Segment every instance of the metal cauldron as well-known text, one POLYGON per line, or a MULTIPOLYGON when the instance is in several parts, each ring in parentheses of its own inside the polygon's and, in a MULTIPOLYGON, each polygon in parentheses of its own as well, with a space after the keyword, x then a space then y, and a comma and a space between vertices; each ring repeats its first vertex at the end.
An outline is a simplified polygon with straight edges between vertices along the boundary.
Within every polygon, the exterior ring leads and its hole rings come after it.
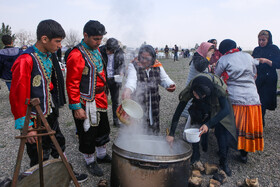
POLYGON ((129 137, 125 137, 121 140, 117 139, 114 143, 112 149, 111 184, 112 187, 173 187, 184 187, 188 186, 190 158, 192 153, 191 148, 187 143, 181 140, 175 140, 172 149, 171 149, 164 137, 158 136, 131 136, 129 137))

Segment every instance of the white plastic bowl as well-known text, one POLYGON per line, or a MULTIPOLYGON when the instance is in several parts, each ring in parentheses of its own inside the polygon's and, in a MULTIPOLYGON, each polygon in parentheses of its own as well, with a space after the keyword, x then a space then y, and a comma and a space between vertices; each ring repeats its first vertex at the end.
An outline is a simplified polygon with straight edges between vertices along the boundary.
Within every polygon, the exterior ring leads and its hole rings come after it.
POLYGON ((137 119, 139 119, 143 117, 143 112, 142 108, 139 104, 134 101, 130 99, 126 99, 122 101, 122 107, 127 114, 131 117, 137 119))
POLYGON ((120 83, 122 83, 123 77, 124 76, 118 75, 114 75, 114 78, 115 82, 120 83))
POLYGON ((196 143, 200 141, 199 133, 200 135, 200 133, 198 128, 188 128, 190 129, 185 129, 184 132, 184 138, 190 143, 196 143))

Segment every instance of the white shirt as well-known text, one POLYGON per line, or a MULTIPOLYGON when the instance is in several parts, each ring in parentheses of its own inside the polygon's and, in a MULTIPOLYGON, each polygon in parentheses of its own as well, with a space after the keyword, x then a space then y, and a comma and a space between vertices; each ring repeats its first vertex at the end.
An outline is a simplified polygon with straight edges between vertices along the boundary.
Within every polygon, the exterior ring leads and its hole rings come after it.
MULTIPOLYGON (((128 88, 133 92, 131 93, 135 92, 137 84, 137 73, 135 68, 133 64, 131 63, 129 63, 127 73, 127 79, 125 84, 125 88, 128 88)), ((170 78, 167 74, 162 66, 160 66, 160 85, 165 88, 168 88, 170 85, 175 84, 170 78)), ((150 97, 150 105, 149 110, 150 124, 153 124, 152 112, 151 101, 151 95, 150 97)), ((149 78, 149 73, 151 69, 149 68, 147 69, 146 70, 147 75, 149 78)))
POLYGON ((108 56, 107 71, 107 77, 109 78, 113 78, 114 76, 114 54, 108 54, 110 55, 106 55, 108 56))

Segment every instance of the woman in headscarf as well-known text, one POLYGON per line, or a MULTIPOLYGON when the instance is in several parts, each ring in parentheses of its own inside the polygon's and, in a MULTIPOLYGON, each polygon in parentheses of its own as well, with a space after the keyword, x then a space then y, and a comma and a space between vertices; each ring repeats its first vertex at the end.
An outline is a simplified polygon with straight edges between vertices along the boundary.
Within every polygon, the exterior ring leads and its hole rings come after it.
MULTIPOLYGON (((209 128, 215 128, 215 135, 217 139, 219 148, 220 165, 222 170, 224 170, 227 175, 231 177, 231 171, 228 165, 227 158, 229 146, 230 147, 236 148, 237 139, 236 138, 236 128, 235 123, 234 116, 231 105, 227 99, 226 86, 224 82, 218 77, 212 74, 208 73, 202 73, 197 75, 179 95, 179 99, 180 101, 173 116, 169 135, 166 138, 171 145, 174 140, 175 131, 178 124, 179 118, 182 112, 190 99, 193 99, 192 104, 189 110, 192 122, 199 125, 200 136, 205 133, 207 133, 209 128)), ((192 143, 193 153, 191 158, 191 162, 193 163, 200 160, 199 143, 192 143)))
POLYGON ((208 40, 208 42, 213 44, 214 46, 215 51, 214 52, 210 60, 210 65, 216 66, 215 65, 216 63, 222 55, 217 48, 217 40, 215 39, 212 39, 208 40))
MULTIPOLYGON (((197 75, 202 72, 209 72, 209 69, 208 69, 210 62, 211 57, 214 52, 215 48, 214 49, 214 44, 207 42, 202 42, 201 44, 196 51, 191 61, 190 60, 188 76, 186 83, 187 86, 193 78, 197 75)), ((189 115, 188 110, 191 104, 191 100, 186 107, 182 114, 182 116, 188 118, 189 115)))
POLYGON ((254 58, 258 58, 265 63, 259 64, 257 67, 257 75, 256 84, 262 106, 263 125, 265 126, 265 118, 266 109, 270 110, 274 110, 277 106, 276 94, 278 77, 277 75, 276 68, 280 68, 280 51, 277 46, 272 44, 272 36, 269 30, 262 30, 258 35, 258 40, 259 46, 255 48, 252 55, 254 58))
POLYGON ((255 83, 256 69, 256 64, 259 64, 258 60, 252 58, 252 56, 247 53, 243 52, 236 48, 236 44, 233 40, 227 39, 220 42, 219 50, 223 55, 218 61, 215 69, 215 73, 219 76, 224 72, 228 73, 227 88, 229 96, 234 112, 238 136, 238 149, 241 153, 240 158, 243 163, 247 163, 247 152, 263 151, 264 144, 263 135, 263 131, 261 109, 261 105, 259 97, 255 83))
POLYGON ((156 59, 156 55, 155 51, 153 47, 149 45, 145 45, 140 48, 139 52, 138 57, 133 60, 128 66, 127 77, 127 81, 122 95, 122 99, 127 99, 131 98, 135 100, 141 104, 144 112, 144 116, 143 121, 148 134, 156 133, 156 134, 160 131, 159 124, 159 106, 160 100, 159 89, 159 85, 163 86, 167 91, 171 92, 175 91, 176 87, 175 84, 169 77, 166 73, 161 63, 156 59))

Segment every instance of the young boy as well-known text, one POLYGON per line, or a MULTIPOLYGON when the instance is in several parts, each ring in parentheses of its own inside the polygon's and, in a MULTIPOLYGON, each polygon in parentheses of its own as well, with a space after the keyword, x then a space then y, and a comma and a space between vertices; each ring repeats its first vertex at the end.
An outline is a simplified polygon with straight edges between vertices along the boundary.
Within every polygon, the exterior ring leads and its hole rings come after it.
MULTIPOLYGON (((10 100, 11 108, 15 121, 15 128, 20 130, 23 128, 27 107, 25 103, 25 99, 39 98, 42 111, 52 129, 56 132, 55 136, 63 152, 65 149, 65 139, 59 127, 58 118, 59 114, 57 109, 65 104, 64 86, 62 74, 57 61, 51 60, 56 58, 51 58, 54 54, 61 46, 61 41, 65 36, 65 32, 59 23, 53 20, 42 20, 37 27, 37 42, 32 46, 25 50, 23 54, 18 57, 11 70, 12 72, 12 81, 10 93, 10 100)), ((59 155, 49 136, 42 136, 43 160, 48 160, 50 155, 55 158, 59 158, 59 155)), ((30 159, 30 165, 31 167, 38 164, 38 158, 36 142, 36 137, 29 137, 26 144, 27 148, 27 153, 30 159)), ((33 128, 34 122, 34 118, 36 114, 35 108, 33 108, 31 114, 31 118, 29 122, 29 128, 33 128)), ((78 183, 86 180, 87 176, 83 174, 81 175, 75 173, 78 183)), ((30 131, 27 135, 36 135, 38 131, 30 131)))

